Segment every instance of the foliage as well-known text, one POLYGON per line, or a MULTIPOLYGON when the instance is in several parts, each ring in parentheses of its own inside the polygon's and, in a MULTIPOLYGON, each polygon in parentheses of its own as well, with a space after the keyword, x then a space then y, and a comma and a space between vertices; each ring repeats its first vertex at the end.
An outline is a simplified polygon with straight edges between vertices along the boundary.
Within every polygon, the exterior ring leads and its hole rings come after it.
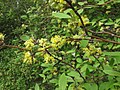
MULTIPOLYGON (((19 16, 16 16, 17 12, 13 12, 15 8, 10 8, 13 13, 7 13, 8 19, 11 18, 16 20, 17 23, 13 22, 9 22, 5 23, 6 20, 3 15, 6 9, 1 9, 1 18, 0 23, 2 23, 4 28, 2 37, 6 36, 6 37, 10 36, 8 34, 16 36, 16 39, 10 38, 11 43, 19 46, 8 45, 5 37, 5 43, 0 46, 1 52, 1 61, 0 68, 1 66, 0 77, 1 77, 0 86, 2 88, 11 90, 15 89, 20 90, 32 89, 39 90, 119 90, 120 86, 120 34, 120 15, 119 10, 120 4, 119 0, 89 0, 85 1, 73 0, 56 0, 36 1, 38 0, 30 1, 26 0, 27 4, 25 4, 25 12, 23 7, 17 9, 22 11, 20 11, 19 16), (8 29, 13 31, 7 33, 6 29, 8 29), (5 27, 11 25, 12 24, 16 27, 5 27), (20 19, 14 19, 17 17, 20 19), (16 49, 10 49, 14 47, 16 49)), ((10 2, 6 1, 0 3, 0 4, 4 6, 5 2, 10 2)), ((21 5, 24 2, 21 0, 21 5)))

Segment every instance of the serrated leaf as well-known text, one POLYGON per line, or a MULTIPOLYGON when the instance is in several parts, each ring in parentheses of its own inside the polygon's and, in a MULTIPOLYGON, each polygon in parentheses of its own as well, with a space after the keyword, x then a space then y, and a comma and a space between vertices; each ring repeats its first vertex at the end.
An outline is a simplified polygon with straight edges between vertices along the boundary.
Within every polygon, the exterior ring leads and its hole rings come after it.
POLYGON ((60 77, 59 80, 59 90, 66 90, 67 84, 67 78, 64 72, 60 77))
POLYGON ((68 14, 56 12, 57 13, 52 13, 52 16, 59 18, 62 18, 60 19, 65 18, 70 18, 72 17, 68 15, 68 14))

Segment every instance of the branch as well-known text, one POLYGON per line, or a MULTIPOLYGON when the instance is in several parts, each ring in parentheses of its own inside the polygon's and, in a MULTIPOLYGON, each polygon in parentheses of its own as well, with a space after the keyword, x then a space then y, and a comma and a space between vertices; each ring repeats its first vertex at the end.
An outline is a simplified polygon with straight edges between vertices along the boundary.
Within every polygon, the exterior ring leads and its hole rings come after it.
POLYGON ((93 41, 106 42, 116 44, 120 44, 120 42, 113 41, 101 38, 97 36, 89 36, 96 39, 93 39, 89 38, 91 39, 87 38, 83 38, 85 39, 80 38, 76 39, 72 38, 68 38, 67 42, 68 41, 74 41, 79 42, 81 40, 88 40, 93 41))
POLYGON ((69 66, 79 73, 80 77, 83 77, 81 78, 85 81, 83 82, 86 82, 85 78, 84 78, 79 70, 80 69, 78 69, 74 67, 68 63, 67 63, 62 60, 61 60, 58 58, 54 56, 46 49, 45 50, 50 56, 54 57, 54 58, 62 63, 64 63, 64 64, 69 66))
POLYGON ((113 43, 116 44, 120 44, 120 42, 118 42, 106 39, 101 38, 97 36, 92 35, 91 37, 90 35, 90 37, 98 39, 103 42, 113 43))
POLYGON ((116 35, 113 33, 104 31, 100 32, 95 32, 91 30, 87 30, 90 32, 94 34, 107 34, 115 37, 120 38, 120 36, 116 35))
POLYGON ((4 44, 0 46, 0 48, 8 47, 9 48, 16 48, 22 50, 29 51, 31 51, 25 48, 22 48, 18 46, 12 45, 8 45, 4 44))
POLYGON ((70 7, 79 18, 81 22, 86 35, 89 36, 88 32, 86 28, 82 19, 80 15, 75 9, 69 0, 65 0, 69 5, 70 7))

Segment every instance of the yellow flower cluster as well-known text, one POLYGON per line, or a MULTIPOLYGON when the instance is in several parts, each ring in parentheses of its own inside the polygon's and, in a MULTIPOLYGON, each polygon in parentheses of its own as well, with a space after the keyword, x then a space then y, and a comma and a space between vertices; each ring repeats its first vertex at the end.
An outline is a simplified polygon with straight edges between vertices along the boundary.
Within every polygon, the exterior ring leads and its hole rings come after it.
POLYGON ((55 49, 61 48, 64 44, 65 44, 66 40, 58 35, 55 35, 55 36, 51 38, 51 42, 52 42, 51 46, 55 49))
POLYGON ((4 36, 1 32, 0 34, 0 41, 3 41, 4 40, 4 36))
POLYGON ((65 0, 55 0, 55 2, 65 3, 64 2, 65 0))
MULTIPOLYGON (((81 16, 82 19, 85 26, 90 23, 88 18, 85 14, 84 16, 81 16)), ((82 26, 82 24, 80 20, 78 23, 78 26, 82 26)))
POLYGON ((36 61, 34 57, 32 57, 30 52, 28 50, 26 53, 25 51, 23 62, 26 63, 31 64, 36 61))
POLYGON ((47 43, 47 39, 41 38, 39 41, 39 45, 43 47, 47 47, 45 46, 49 43, 47 43))
MULTIPOLYGON (((64 0, 55 0, 55 2, 65 3, 64 2, 66 1, 64 0)), ((74 2, 75 4, 76 0, 71 0, 73 4, 74 2)))
POLYGON ((24 45, 27 47, 25 48, 31 50, 34 45, 34 40, 31 38, 24 43, 24 45))
POLYGON ((90 47, 86 48, 83 48, 83 52, 85 53, 85 56, 90 57, 90 55, 95 54, 95 55, 99 55, 103 53, 102 52, 101 48, 97 48, 93 45, 89 44, 88 46, 90 47))
POLYGON ((53 57, 46 53, 45 55, 44 53, 44 59, 46 63, 51 62, 49 61, 54 62, 55 62, 55 61, 54 57, 53 57))

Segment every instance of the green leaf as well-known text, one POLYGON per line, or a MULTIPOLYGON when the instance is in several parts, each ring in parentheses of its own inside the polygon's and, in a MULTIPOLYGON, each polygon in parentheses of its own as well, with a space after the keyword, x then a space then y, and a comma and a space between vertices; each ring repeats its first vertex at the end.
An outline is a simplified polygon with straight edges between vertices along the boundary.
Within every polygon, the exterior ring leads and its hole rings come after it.
POLYGON ((27 19, 27 15, 22 15, 21 18, 23 19, 27 19))
POLYGON ((66 14, 71 12, 73 10, 69 8, 64 11, 65 15, 66 14))
POLYGON ((83 87, 87 90, 91 90, 91 86, 90 83, 85 83, 83 87))
POLYGON ((93 83, 92 86, 92 90, 98 90, 98 88, 97 84, 93 83))
POLYGON ((115 58, 115 64, 120 64, 120 56, 113 57, 115 58))
POLYGON ((120 56, 120 52, 103 52, 104 55, 111 56, 120 56))
POLYGON ((88 67, 88 65, 86 63, 85 65, 81 67, 81 72, 85 72, 88 67))
POLYGON ((78 2, 78 4, 82 6, 83 5, 87 2, 78 2))
POLYGON ((87 45, 89 41, 90 40, 81 40, 80 42, 80 46, 83 48, 85 48, 87 45))
POLYGON ((67 78, 64 72, 60 77, 59 80, 59 90, 66 90, 67 84, 67 78))
POLYGON ((74 85, 72 84, 70 84, 68 88, 68 90, 74 90, 74 85))
POLYGON ((85 10, 83 9, 79 9, 77 12, 80 14, 85 10))
POLYGON ((20 38, 21 40, 26 41, 30 38, 28 35, 22 35, 20 38))
POLYGON ((113 82, 102 82, 99 87, 99 90, 108 90, 113 86, 113 82))
POLYGON ((50 80, 50 83, 57 83, 59 81, 57 79, 54 79, 50 80))
POLYGON ((69 76, 65 76, 67 77, 67 82, 74 82, 73 78, 69 76))
POLYGON ((75 71, 71 71, 71 72, 67 74, 70 76, 75 77, 79 77, 79 73, 75 71))
POLYGON ((115 3, 120 3, 120 0, 114 0, 115 3))
POLYGON ((72 50, 68 50, 66 53, 68 54, 76 52, 75 51, 75 49, 70 49, 72 50))
POLYGON ((120 72, 115 71, 111 70, 103 70, 103 72, 109 75, 114 76, 120 76, 120 72))
POLYGON ((86 83, 82 86, 87 90, 98 90, 98 88, 97 84, 93 83, 86 83))
POLYGON ((82 59, 80 58, 78 58, 76 59, 78 63, 82 63, 82 59))
POLYGON ((35 89, 36 90, 40 90, 39 86, 36 82, 35 89))
POLYGON ((110 66, 113 66, 115 61, 113 57, 109 62, 110 66))
POLYGON ((114 25, 115 23, 110 21, 110 22, 105 23, 105 25, 114 25))
POLYGON ((72 17, 68 15, 68 14, 56 12, 57 13, 52 13, 52 16, 59 18, 70 18, 72 17))

